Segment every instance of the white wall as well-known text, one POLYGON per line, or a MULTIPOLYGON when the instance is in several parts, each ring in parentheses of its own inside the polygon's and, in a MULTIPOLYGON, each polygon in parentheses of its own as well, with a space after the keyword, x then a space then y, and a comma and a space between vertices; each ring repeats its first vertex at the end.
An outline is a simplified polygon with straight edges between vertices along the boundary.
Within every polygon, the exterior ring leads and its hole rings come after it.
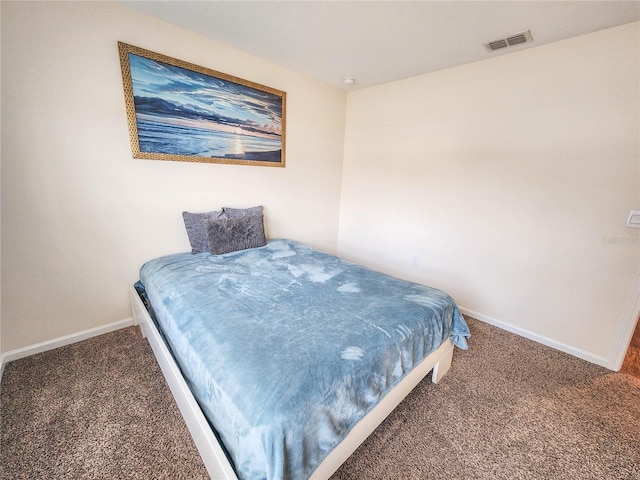
POLYGON ((470 313, 605 366, 640 266, 639 231, 623 227, 630 208, 640 208, 639 23, 635 23, 563 41, 492 58, 488 60, 350 93, 348 97, 338 254, 396 275, 436 286, 450 293, 470 313))
POLYGON ((145 16, 116 2, 2 2, 2 348, 4 352, 131 317, 126 290, 136 279, 141 263, 162 254, 190 250, 181 217, 182 210, 203 211, 227 206, 265 205, 267 235, 295 238, 330 252, 336 252, 346 97, 345 93, 189 32, 145 16), (275 168, 138 160, 131 157, 117 40, 276 88, 287 92, 287 168, 275 168))

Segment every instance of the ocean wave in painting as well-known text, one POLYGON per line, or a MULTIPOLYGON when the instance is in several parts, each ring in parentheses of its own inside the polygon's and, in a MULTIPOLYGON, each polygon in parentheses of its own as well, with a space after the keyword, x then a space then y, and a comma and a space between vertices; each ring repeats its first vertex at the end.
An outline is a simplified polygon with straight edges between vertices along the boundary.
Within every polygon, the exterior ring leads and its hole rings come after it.
POLYGON ((137 124, 140 152, 224 158, 269 160, 265 154, 272 153, 275 158, 271 161, 280 161, 281 142, 275 139, 206 129, 182 125, 177 125, 146 120, 138 118, 137 124))

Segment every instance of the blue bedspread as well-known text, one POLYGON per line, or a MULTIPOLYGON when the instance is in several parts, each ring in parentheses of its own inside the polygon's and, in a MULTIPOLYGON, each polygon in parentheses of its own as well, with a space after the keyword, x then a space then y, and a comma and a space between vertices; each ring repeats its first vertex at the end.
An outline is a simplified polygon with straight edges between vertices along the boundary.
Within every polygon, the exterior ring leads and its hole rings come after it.
POLYGON ((199 404, 222 439, 240 479, 306 479, 363 416, 412 369, 449 337, 460 348, 466 349, 469 330, 454 301, 442 291, 389 277, 289 240, 272 240, 264 247, 222 255, 184 253, 167 256, 146 263, 139 272, 158 321, 199 404))

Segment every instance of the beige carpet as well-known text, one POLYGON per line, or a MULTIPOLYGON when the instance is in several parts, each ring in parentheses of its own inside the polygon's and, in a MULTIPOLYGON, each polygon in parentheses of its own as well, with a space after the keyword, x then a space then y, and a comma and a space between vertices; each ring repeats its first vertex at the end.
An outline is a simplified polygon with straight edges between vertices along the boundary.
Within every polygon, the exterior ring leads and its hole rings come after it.
MULTIPOLYGON (((335 474, 332 480, 363 479, 568 479, 640 479, 640 379, 604 369, 469 318, 472 335, 469 352, 455 351, 452 369, 438 386, 424 380, 335 474)), ((129 328, 7 364, 2 381, 1 404, 0 470, 2 479, 103 479, 128 478, 151 479, 206 479, 206 473, 148 345, 135 328, 129 328)))
POLYGON ((208 476, 148 344, 136 328, 131 327, 82 342, 12 362, 6 365, 2 381, 0 463, 2 479, 204 479, 208 476))

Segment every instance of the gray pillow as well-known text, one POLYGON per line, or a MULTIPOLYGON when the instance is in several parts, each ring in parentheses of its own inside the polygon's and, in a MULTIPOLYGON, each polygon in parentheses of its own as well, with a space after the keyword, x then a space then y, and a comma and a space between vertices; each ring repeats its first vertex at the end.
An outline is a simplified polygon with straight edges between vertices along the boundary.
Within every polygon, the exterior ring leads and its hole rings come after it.
POLYGON ((192 253, 200 253, 209 251, 209 245, 206 227, 206 221, 213 219, 217 219, 221 215, 222 211, 210 211, 212 212, 200 213, 183 212, 182 214, 189 241, 192 249, 192 253))
POLYGON ((255 206, 257 207, 243 208, 235 208, 223 207, 221 214, 221 218, 237 218, 247 216, 263 215, 263 206, 255 206))
POLYGON ((266 245, 266 240, 262 215, 248 215, 235 218, 225 218, 211 219, 206 222, 210 252, 217 255, 241 250, 260 247, 266 245))

